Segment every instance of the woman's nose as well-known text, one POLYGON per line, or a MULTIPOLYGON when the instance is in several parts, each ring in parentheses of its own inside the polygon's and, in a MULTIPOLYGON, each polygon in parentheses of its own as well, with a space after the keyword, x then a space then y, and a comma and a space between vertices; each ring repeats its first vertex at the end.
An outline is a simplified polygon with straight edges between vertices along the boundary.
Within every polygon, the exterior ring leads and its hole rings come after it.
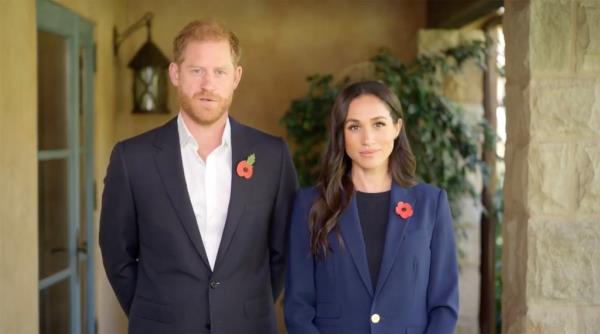
POLYGON ((362 144, 367 146, 372 144, 374 141, 374 136, 373 132, 369 129, 365 128, 363 131, 362 136, 362 144))

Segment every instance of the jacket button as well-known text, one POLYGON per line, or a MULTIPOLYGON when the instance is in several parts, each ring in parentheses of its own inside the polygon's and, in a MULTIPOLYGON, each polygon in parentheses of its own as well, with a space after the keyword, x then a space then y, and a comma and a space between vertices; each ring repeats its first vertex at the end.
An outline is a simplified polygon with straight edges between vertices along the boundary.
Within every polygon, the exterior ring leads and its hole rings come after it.
POLYGON ((381 318, 379 314, 372 314, 371 317, 371 322, 374 324, 376 324, 380 322, 381 318))
POLYGON ((216 281, 211 281, 209 284, 212 289, 216 289, 220 284, 220 282, 216 281))

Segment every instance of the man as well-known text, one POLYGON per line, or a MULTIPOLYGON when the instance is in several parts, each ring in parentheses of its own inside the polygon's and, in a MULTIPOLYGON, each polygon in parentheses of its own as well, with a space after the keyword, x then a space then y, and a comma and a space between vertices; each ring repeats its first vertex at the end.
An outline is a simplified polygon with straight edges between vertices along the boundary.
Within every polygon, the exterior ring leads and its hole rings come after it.
POLYGON ((163 126, 117 144, 112 153, 105 180, 100 226, 100 244, 106 273, 120 303, 129 318, 129 331, 143 333, 277 333, 273 302, 281 292, 285 263, 286 235, 293 197, 297 186, 295 173, 287 147, 282 140, 237 123, 228 114, 234 91, 239 84, 242 73, 239 42, 236 36, 218 23, 196 21, 187 25, 174 40, 174 61, 169 68, 170 81, 178 90, 180 109, 178 116, 163 126))

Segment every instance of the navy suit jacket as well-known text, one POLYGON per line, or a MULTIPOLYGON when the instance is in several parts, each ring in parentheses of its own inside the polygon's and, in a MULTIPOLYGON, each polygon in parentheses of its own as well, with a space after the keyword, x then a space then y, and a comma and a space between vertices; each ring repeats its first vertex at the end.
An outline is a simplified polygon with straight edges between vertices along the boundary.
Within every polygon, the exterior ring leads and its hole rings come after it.
POLYGON ((311 255, 308 225, 308 214, 317 194, 314 187, 300 191, 296 198, 290 230, 290 247, 286 280, 285 313, 286 326, 290 334, 331 333, 436 333, 454 333, 458 311, 458 271, 451 215, 445 191, 426 184, 420 184, 407 189, 393 183, 390 199, 389 217, 383 254, 378 282, 373 286, 370 276, 364 240, 358 214, 355 195, 340 217, 339 224, 343 245, 339 243, 335 233, 330 233, 329 240, 332 250, 324 261, 318 261, 311 255), (409 203, 414 210, 413 216, 405 220, 395 213, 396 204, 401 201, 409 203))
POLYGON ((106 273, 120 303, 128 316, 130 332, 155 333, 276 333, 277 329, 273 303, 282 289, 286 255, 286 244, 290 214, 297 185, 295 173, 286 144, 282 140, 237 123, 231 118, 232 172, 231 194, 226 221, 213 272, 210 268, 187 189, 183 170, 176 118, 163 126, 117 144, 113 150, 105 180, 100 223, 100 245, 106 273), (256 157, 253 176, 248 180, 236 175, 236 164, 254 153, 256 157))

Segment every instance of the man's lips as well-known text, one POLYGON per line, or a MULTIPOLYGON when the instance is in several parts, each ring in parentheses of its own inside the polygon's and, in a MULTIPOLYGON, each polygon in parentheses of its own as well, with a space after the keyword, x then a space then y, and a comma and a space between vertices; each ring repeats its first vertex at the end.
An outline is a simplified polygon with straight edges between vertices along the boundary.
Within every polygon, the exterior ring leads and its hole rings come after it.
POLYGON ((213 98, 208 98, 200 97, 202 98, 198 98, 196 99, 204 102, 215 102, 218 100, 213 98))
POLYGON ((221 99, 217 96, 211 95, 196 95, 195 94, 194 99, 205 102, 217 102, 221 99))

